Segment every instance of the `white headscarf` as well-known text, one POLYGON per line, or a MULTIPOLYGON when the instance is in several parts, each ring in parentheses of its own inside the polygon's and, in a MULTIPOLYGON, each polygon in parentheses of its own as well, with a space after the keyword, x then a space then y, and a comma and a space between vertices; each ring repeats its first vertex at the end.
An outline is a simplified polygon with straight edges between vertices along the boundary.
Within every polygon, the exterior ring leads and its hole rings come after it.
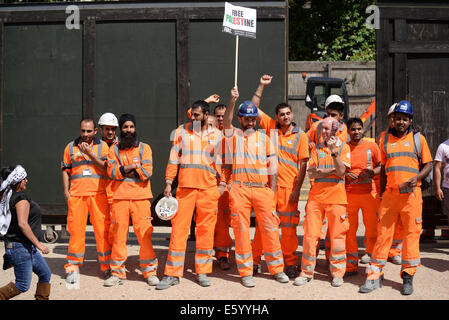
POLYGON ((0 204, 0 234, 2 235, 6 234, 10 224, 11 218, 11 213, 9 205, 10 199, 13 191, 10 186, 17 184, 26 178, 27 174, 24 168, 19 164, 9 175, 6 180, 1 183, 0 192, 4 191, 0 204))

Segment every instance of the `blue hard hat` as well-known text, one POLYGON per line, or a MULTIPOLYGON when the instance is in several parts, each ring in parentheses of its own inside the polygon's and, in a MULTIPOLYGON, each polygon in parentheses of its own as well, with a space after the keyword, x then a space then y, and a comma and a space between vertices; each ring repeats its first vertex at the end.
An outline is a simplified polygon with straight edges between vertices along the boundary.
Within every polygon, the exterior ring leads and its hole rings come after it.
POLYGON ((258 114, 258 109, 254 103, 250 101, 244 101, 239 107, 238 114, 239 116, 246 117, 256 117, 258 114))
POLYGON ((406 114, 411 116, 412 118, 413 116, 413 108, 410 102, 405 100, 403 100, 399 102, 395 105, 394 112, 398 112, 406 114))

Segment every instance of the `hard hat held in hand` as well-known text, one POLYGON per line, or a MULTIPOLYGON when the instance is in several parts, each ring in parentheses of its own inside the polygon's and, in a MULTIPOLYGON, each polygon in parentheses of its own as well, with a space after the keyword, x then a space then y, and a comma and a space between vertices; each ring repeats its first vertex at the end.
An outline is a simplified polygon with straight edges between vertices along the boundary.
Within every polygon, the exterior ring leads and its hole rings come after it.
POLYGON ((178 203, 176 198, 172 197, 164 197, 160 199, 156 205, 155 210, 156 213, 159 218, 166 221, 171 219, 176 215, 178 207, 178 203))

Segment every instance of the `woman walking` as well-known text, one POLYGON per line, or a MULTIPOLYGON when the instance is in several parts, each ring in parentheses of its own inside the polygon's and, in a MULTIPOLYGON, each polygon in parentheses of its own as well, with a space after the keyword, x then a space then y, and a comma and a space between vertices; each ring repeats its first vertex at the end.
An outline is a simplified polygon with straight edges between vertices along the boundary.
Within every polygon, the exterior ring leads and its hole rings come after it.
POLYGON ((1 172, 2 182, 0 188, 0 194, 1 198, 0 207, 0 234, 4 236, 5 250, 5 254, 4 258, 14 267, 15 283, 11 282, 5 286, 0 288, 0 300, 8 300, 17 295, 29 290, 33 271, 39 278, 35 295, 36 300, 48 300, 50 293, 50 284, 51 272, 47 264, 39 252, 40 251, 44 254, 49 253, 49 249, 38 240, 41 236, 41 211, 39 206, 24 193, 28 180, 26 171, 21 165, 14 168, 3 168, 1 172))

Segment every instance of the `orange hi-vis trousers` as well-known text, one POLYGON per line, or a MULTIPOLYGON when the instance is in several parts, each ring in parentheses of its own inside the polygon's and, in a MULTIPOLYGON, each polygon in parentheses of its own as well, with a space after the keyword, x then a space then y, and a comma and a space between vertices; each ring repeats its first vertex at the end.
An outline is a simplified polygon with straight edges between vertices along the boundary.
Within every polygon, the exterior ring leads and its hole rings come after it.
POLYGON ((195 273, 200 274, 212 273, 212 268, 215 224, 217 219, 217 208, 218 200, 220 196, 217 188, 202 189, 178 187, 176 194, 178 202, 178 211, 171 221, 172 229, 167 259, 164 274, 168 276, 183 277, 185 254, 193 213, 196 206, 195 224, 196 222, 196 241, 195 264, 195 273))
POLYGON ((403 228, 402 223, 400 217, 398 217, 398 220, 396 224, 394 229, 393 240, 392 245, 389 251, 388 256, 389 258, 393 258, 395 256, 401 255, 402 250, 402 246, 403 228))
POLYGON ((284 271, 284 265, 279 237, 279 219, 275 212, 274 193, 269 187, 253 187, 237 184, 233 184, 230 193, 231 223, 235 237, 235 253, 238 270, 241 277, 247 276, 253 274, 253 264, 252 249, 250 239, 250 220, 251 210, 254 209, 257 224, 261 234, 262 246, 269 272, 273 275, 284 271))
POLYGON ((371 193, 355 193, 347 192, 347 199, 348 203, 347 208, 349 223, 349 229, 346 236, 346 252, 347 260, 346 271, 351 272, 357 271, 358 267, 358 259, 359 261, 358 253, 357 232, 359 225, 359 210, 362 210, 363 221, 365 228, 366 250, 365 252, 371 256, 377 235, 377 216, 379 205, 379 201, 375 194, 371 193))
POLYGON ((224 257, 229 259, 230 251, 233 245, 232 239, 230 235, 230 221, 229 194, 227 189, 219 199, 218 204, 218 209, 217 220, 215 228, 214 245, 215 255, 217 259, 224 257))
POLYGON ((346 269, 346 250, 345 246, 346 238, 346 234, 349 228, 349 223, 347 216, 346 205, 336 204, 323 204, 309 199, 306 206, 306 213, 305 220, 303 224, 304 231, 303 246, 303 251, 301 263, 301 276, 311 278, 313 277, 316 261, 316 253, 317 243, 320 236, 324 218, 327 217, 328 225, 328 230, 330 238, 330 254, 329 258, 332 277, 343 277, 346 269))
POLYGON ((90 212, 90 220, 94 230, 97 252, 101 270, 104 271, 109 269, 109 261, 111 257, 111 247, 108 234, 110 222, 109 209, 106 193, 100 193, 90 196, 69 196, 68 204, 67 229, 70 235, 67 257, 67 263, 64 267, 66 272, 76 271, 83 264, 85 252, 85 241, 87 220, 90 212))
MULTIPOLYGON (((402 247, 402 240, 403 232, 402 223, 398 217, 398 222, 395 227, 392 245, 389 251, 388 257, 391 258, 398 255, 401 255, 402 247)), ((330 238, 329 236, 327 219, 325 218, 323 221, 320 239, 325 240, 325 254, 326 260, 329 260, 330 250, 330 238)), ((366 253, 371 256, 375 240, 375 238, 373 243, 366 238, 367 236, 365 232, 365 238, 364 242, 366 247, 366 253)), ((378 205, 376 209, 376 215, 378 215, 378 211, 380 206, 380 199, 378 199, 378 205)), ((317 246, 317 252, 319 251, 319 247, 320 243, 318 241, 317 246)), ((377 217, 376 219, 376 238, 377 236, 377 217)), ((347 258, 350 259, 350 256, 347 250, 347 258)), ((355 225, 359 222, 353 222, 354 227, 355 225)), ((364 221, 365 228, 366 230, 366 224, 364 221)), ((349 209, 349 203, 348 205, 348 211, 349 209)))
POLYGON ((401 273, 406 272, 412 276, 416 273, 416 269, 421 265, 420 261, 419 240, 422 229, 422 195, 420 187, 415 187, 414 192, 407 194, 401 194, 397 188, 387 188, 383 195, 379 213, 378 221, 377 237, 368 271, 368 279, 373 280, 378 279, 383 273, 383 271, 393 239, 395 228, 399 217, 401 221, 403 229, 403 240, 402 263, 401 273))
POLYGON ((116 276, 122 279, 126 279, 126 273, 125 262, 127 258, 127 240, 130 218, 131 216, 134 232, 137 237, 140 246, 139 257, 139 263, 142 274, 145 279, 152 275, 156 275, 158 262, 152 243, 152 234, 153 230, 151 212, 151 204, 148 199, 138 200, 114 200, 112 204, 111 231, 113 240, 112 244, 111 265, 111 274, 116 276))
MULTIPOLYGON (((299 224, 299 218, 298 204, 288 202, 293 189, 278 186, 276 193, 276 204, 277 214, 280 220, 281 234, 281 247, 285 266, 295 266, 297 263, 297 259, 296 252, 298 245, 297 227, 299 224)), ((254 239, 252 243, 252 248, 253 260, 255 264, 259 264, 261 256, 263 253, 259 227, 256 224, 256 229, 254 239)))

